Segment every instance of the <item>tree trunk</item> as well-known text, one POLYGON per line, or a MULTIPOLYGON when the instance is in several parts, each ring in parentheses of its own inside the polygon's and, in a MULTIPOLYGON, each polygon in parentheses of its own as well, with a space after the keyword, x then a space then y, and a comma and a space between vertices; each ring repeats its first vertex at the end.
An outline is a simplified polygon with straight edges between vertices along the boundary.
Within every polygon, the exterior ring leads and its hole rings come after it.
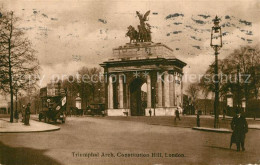
POLYGON ((205 99, 204 106, 204 112, 206 116, 206 110, 207 104, 206 106, 206 101, 205 99))
POLYGON ((12 72, 11 57, 11 41, 12 40, 8 39, 8 57, 9 67, 8 65, 9 69, 8 74, 9 74, 9 78, 10 94, 11 98, 10 103, 10 122, 13 122, 13 92, 12 77, 12 72))
POLYGON ((8 70, 9 77, 10 93, 11 98, 10 102, 11 100, 10 105, 10 122, 13 122, 13 92, 12 77, 12 70, 11 55, 11 40, 13 33, 12 35, 13 29, 13 12, 11 12, 11 17, 10 30, 8 42, 8 62, 9 66, 8 64, 9 72, 8 70))

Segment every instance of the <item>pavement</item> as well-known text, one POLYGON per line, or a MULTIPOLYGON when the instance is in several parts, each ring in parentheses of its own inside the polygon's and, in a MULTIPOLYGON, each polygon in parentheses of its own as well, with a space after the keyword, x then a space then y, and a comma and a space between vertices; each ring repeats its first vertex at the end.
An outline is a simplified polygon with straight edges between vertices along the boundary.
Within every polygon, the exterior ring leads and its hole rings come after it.
MULTIPOLYGON (((194 127, 191 129, 205 131, 214 132, 227 133, 231 133, 234 132, 230 129, 224 128, 218 128, 202 127, 194 127)), ((260 130, 260 123, 258 119, 254 120, 253 118, 246 118, 246 119, 248 122, 248 129, 256 129, 260 130)), ((232 120, 232 117, 228 116, 226 116, 225 120, 232 120)), ((207 118, 209 117, 205 117, 203 118, 207 118)), ((213 117, 214 119, 214 116, 213 117)))
MULTIPOLYGON (((217 128, 201 127, 194 127, 191 129, 205 131, 214 132, 227 133, 231 133, 234 132, 230 129, 221 128, 217 128)), ((260 130, 260 124, 249 124, 248 127, 248 129, 255 129, 260 130)))
POLYGON ((256 129, 260 130, 260 124, 249 124, 248 127, 250 129, 256 129))
POLYGON ((34 120, 30 120, 30 125, 28 126, 21 122, 21 120, 20 119, 17 123, 15 122, 11 123, 9 122, 9 118, 0 118, 0 133, 25 133, 38 132, 42 132, 55 131, 60 129, 60 127, 54 125, 41 122, 36 121, 34 120))
POLYGON ((201 127, 193 127, 192 129, 196 130, 205 131, 212 132, 227 133, 232 133, 232 130, 223 128, 215 128, 201 127))

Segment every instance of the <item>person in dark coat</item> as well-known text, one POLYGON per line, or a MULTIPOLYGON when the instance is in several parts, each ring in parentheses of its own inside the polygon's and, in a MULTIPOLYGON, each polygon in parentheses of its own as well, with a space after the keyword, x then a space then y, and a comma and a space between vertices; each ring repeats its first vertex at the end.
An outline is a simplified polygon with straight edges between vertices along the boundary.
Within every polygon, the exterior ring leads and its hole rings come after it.
POLYGON ((25 123, 23 124, 27 125, 31 125, 29 124, 30 114, 30 108, 31 104, 29 103, 28 102, 27 107, 25 111, 25 123))
POLYGON ((237 146, 237 151, 240 151, 240 144, 242 148, 242 151, 245 151, 244 143, 245 141, 245 135, 248 131, 248 125, 246 120, 245 117, 241 116, 241 111, 240 113, 238 109, 236 112, 238 114, 234 117, 233 118, 231 124, 231 128, 233 131, 231 139, 230 148, 232 144, 232 142, 235 142, 237 146))
POLYGON ((200 127, 200 119, 201 111, 200 109, 197 113, 197 127, 200 127))
POLYGON ((175 112, 175 119, 174 120, 176 121, 177 117, 180 121, 181 120, 179 114, 179 112, 178 107, 175 112))

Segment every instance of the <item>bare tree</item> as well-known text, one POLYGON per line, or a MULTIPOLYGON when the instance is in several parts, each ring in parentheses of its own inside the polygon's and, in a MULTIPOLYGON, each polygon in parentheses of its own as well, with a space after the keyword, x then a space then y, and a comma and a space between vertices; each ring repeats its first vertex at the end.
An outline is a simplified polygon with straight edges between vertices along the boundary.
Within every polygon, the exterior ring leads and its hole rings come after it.
POLYGON ((193 83, 189 85, 186 91, 189 96, 191 97, 191 102, 192 100, 193 105, 195 105, 198 98, 200 89, 198 84, 197 83, 193 83))
MULTIPOLYGON (((248 106, 248 100, 253 97, 256 99, 258 98, 258 92, 260 88, 260 78, 258 74, 260 73, 260 52, 258 46, 252 46, 254 47, 247 46, 243 46, 238 49, 236 49, 224 59, 219 61, 219 83, 220 87, 219 91, 222 98, 229 90, 229 88, 235 97, 235 101, 238 106, 241 101, 242 96, 244 96, 248 106)), ((215 88, 214 87, 214 82, 212 78, 214 75, 214 63, 209 67, 201 80, 200 85, 203 89, 209 91, 214 92, 215 88)))
POLYGON ((10 93, 11 103, 11 109, 10 122, 13 122, 13 101, 14 87, 20 89, 25 90, 29 90, 34 87, 38 79, 38 74, 39 64, 37 59, 35 55, 36 51, 32 47, 32 43, 25 36, 24 32, 19 28, 18 23, 21 20, 17 17, 15 17, 13 12, 3 12, 0 21, 0 47, 1 63, 0 67, 1 71, 0 75, 1 87, 2 91, 10 93))
POLYGON ((75 92, 80 94, 83 103, 85 103, 84 107, 86 107, 89 105, 90 101, 91 103, 103 101, 101 99, 104 94, 104 90, 103 77, 103 73, 101 72, 101 68, 93 68, 83 67, 78 71, 78 75, 75 76, 71 75, 69 80, 63 82, 63 87, 68 89, 68 92, 72 94, 72 90, 73 91, 75 96, 75 92))
POLYGON ((227 73, 239 74, 236 79, 236 82, 231 82, 227 84, 231 88, 232 92, 237 94, 236 95, 237 105, 239 105, 240 101, 243 96, 245 97, 247 103, 250 98, 255 95, 257 100, 259 87, 260 86, 259 75, 256 74, 260 72, 260 53, 258 47, 253 48, 255 47, 244 46, 234 50, 234 52, 229 55, 226 59, 225 65, 227 66, 223 69, 223 73, 229 74, 227 73))
POLYGON ((208 97, 208 96, 210 93, 211 92, 206 89, 203 89, 202 87, 202 91, 204 99, 204 112, 206 115, 207 109, 207 101, 206 101, 208 97))

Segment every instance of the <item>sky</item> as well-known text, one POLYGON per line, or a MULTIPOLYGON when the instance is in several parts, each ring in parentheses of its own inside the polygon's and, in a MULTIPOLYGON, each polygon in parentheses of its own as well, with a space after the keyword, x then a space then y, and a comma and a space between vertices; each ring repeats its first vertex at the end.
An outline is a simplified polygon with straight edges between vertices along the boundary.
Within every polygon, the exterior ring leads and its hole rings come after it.
POLYGON ((41 68, 41 85, 43 88, 50 80, 52 74, 75 74, 80 67, 98 67, 99 64, 113 57, 112 50, 114 48, 123 45, 129 41, 125 34, 129 25, 136 27, 139 23, 139 19, 136 15, 136 11, 144 13, 150 9, 149 22, 152 27, 152 41, 156 43, 159 42, 165 44, 174 50, 172 55, 188 64, 184 69, 184 74, 203 74, 214 59, 214 51, 210 47, 210 30, 213 25, 212 20, 216 15, 220 16, 223 35, 223 47, 220 52, 219 59, 224 58, 235 49, 242 45, 254 45, 259 43, 260 39, 260 21, 259 17, 260 13, 260 0, 254 0, 162 0, 158 1, 154 0, 116 0, 19 0, 0 0, 0 9, 10 10, 14 11, 15 15, 22 18, 18 26, 26 32, 25 35, 31 40, 37 53, 41 68))

